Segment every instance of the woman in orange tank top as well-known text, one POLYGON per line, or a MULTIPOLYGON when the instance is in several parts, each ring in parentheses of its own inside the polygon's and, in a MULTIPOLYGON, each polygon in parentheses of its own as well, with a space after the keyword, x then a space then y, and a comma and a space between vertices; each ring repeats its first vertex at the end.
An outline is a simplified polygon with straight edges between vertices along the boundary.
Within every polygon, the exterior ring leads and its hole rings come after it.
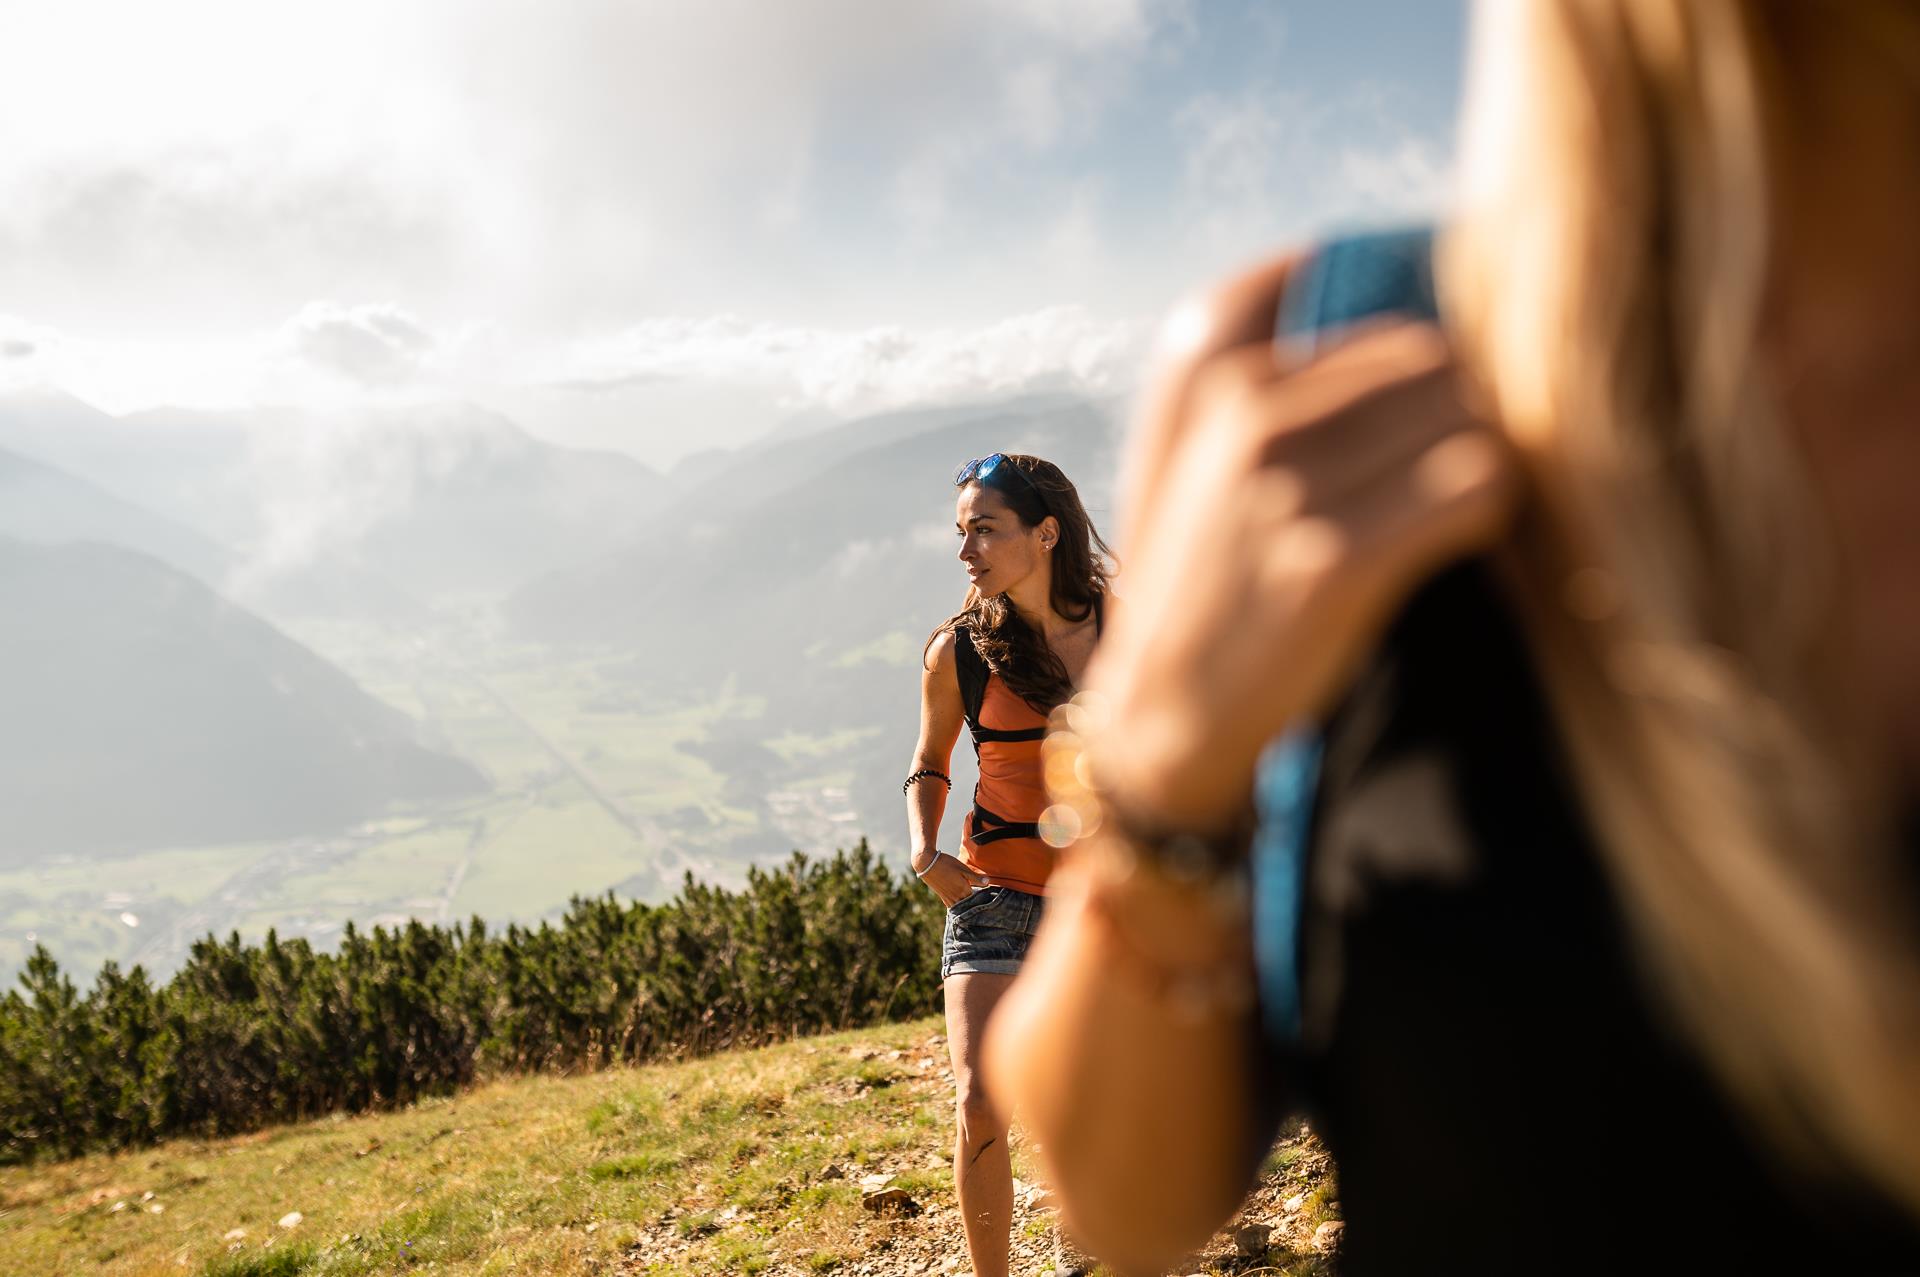
POLYGON ((1039 755, 1049 710, 1070 697, 1097 639, 1106 604, 1110 556, 1072 484, 1057 467, 1036 457, 997 453, 962 466, 956 474, 959 556, 972 583, 961 610, 934 631, 923 659, 921 728, 906 788, 914 870, 948 907, 942 960, 948 1040, 957 1087, 955 1181, 976 1277, 1005 1277, 1008 1263, 1013 1184, 1006 1140, 1009 1114, 997 1110, 980 1081, 978 1056, 986 1019, 1018 971, 1040 915, 1055 852, 1037 828, 1047 802, 1039 755), (951 752, 963 725, 972 735, 980 773, 958 851, 943 852, 935 845, 946 802, 951 752))

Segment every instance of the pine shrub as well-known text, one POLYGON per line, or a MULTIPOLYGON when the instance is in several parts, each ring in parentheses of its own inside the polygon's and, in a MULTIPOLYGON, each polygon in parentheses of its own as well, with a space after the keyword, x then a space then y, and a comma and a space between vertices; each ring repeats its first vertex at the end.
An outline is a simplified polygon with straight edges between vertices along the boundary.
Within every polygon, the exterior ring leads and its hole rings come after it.
POLYGON ((659 906, 576 896, 560 921, 493 932, 477 916, 465 925, 346 929, 337 953, 269 933, 259 945, 205 937, 166 985, 106 963, 84 996, 38 946, 13 990, 0 999, 0 1163, 71 1154, 185 1134, 216 1136, 325 1113, 392 1107, 502 1073, 595 1069, 927 1014, 938 1004, 939 901, 909 876, 895 877, 863 842, 818 862, 797 853, 779 868, 753 869, 738 892, 686 880, 677 899, 659 906))

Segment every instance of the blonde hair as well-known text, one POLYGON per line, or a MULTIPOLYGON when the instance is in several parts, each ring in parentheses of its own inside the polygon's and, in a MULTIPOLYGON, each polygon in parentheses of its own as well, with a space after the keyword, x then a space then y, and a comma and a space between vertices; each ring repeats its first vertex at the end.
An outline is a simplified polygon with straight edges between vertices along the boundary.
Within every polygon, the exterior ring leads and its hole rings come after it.
MULTIPOLYGON (((1846 585, 1832 532, 1761 366, 1759 325, 1777 242, 1779 131, 1788 108, 1784 45, 1765 5, 1734 0, 1484 0, 1477 12, 1463 148, 1463 203, 1439 253, 1443 302, 1466 369, 1527 459, 1539 498, 1507 559, 1561 730, 1610 869, 1677 1012, 1725 1083, 1777 1132, 1864 1173, 1920 1209, 1920 949, 1892 867, 1897 835, 1885 769, 1832 677, 1846 585)), ((1906 0, 1848 0, 1857 11, 1907 9, 1906 0)))

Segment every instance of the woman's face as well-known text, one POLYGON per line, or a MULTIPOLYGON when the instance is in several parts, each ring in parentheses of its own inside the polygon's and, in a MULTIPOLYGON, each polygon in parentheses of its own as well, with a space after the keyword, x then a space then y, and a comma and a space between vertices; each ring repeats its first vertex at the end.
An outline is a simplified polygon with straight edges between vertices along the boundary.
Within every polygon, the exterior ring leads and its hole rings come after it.
POLYGON ((1024 527, 1011 507, 997 491, 971 483, 960 491, 956 505, 956 525, 960 540, 958 556, 966 568, 969 579, 984 597, 1002 594, 1027 579, 1046 562, 1048 555, 1043 543, 1051 518, 1032 528, 1024 527))

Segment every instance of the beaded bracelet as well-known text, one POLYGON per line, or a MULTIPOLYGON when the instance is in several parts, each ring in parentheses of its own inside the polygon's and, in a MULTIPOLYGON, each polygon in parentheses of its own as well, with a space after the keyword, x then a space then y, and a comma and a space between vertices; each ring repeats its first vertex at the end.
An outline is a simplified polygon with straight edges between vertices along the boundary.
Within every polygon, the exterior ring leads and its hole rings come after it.
POLYGON ((950 778, 946 774, 934 769, 922 769, 911 774, 905 781, 902 787, 903 794, 908 792, 912 786, 922 779, 930 777, 941 780, 950 792, 952 786, 950 778))

